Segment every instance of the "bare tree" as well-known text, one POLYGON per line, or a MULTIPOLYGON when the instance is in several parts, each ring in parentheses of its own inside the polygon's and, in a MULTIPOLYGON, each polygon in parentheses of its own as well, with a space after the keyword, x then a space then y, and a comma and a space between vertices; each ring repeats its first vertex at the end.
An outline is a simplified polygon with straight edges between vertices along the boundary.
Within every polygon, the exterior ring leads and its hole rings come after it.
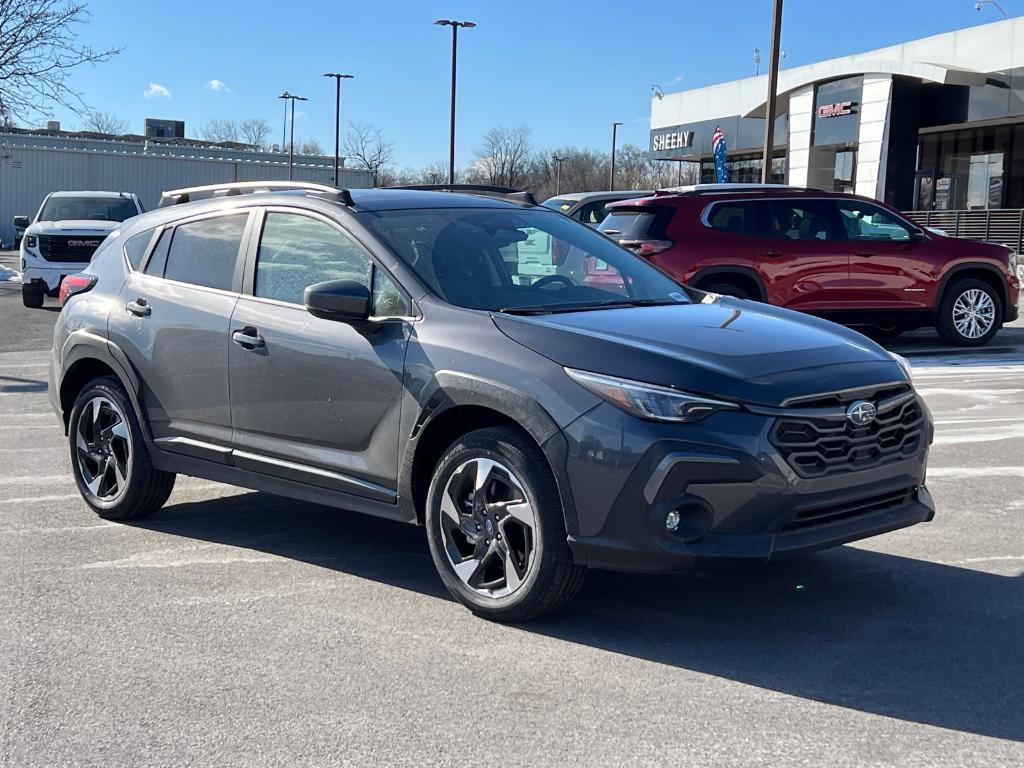
POLYGON ((23 119, 34 114, 49 114, 50 107, 58 105, 77 111, 87 111, 80 94, 69 86, 68 79, 73 70, 83 64, 104 62, 119 53, 120 49, 97 50, 79 43, 74 27, 86 22, 88 17, 85 5, 61 0, 0 0, 0 113, 23 119))
POLYGON ((343 143, 342 152, 345 157, 351 159, 353 167, 369 169, 374 173, 375 177, 379 175, 383 167, 390 166, 393 161, 394 149, 394 143, 386 139, 383 131, 369 124, 359 123, 353 123, 343 143))
POLYGON ((213 142, 240 142, 240 137, 239 126, 234 120, 226 119, 212 118, 199 130, 199 134, 202 139, 213 142))
POLYGON ((526 180, 532 152, 529 126, 521 125, 515 128, 493 128, 485 134, 483 146, 476 152, 476 161, 468 173, 471 180, 485 182, 491 185, 518 188, 526 180))
POLYGON ((308 139, 296 144, 296 151, 300 154, 306 155, 323 156, 324 152, 321 143, 316 139, 308 139))
POLYGON ((267 121, 261 118, 249 118, 241 121, 239 128, 240 133, 245 143, 262 148, 267 145, 271 130, 270 126, 267 121))
POLYGON ((83 119, 82 129, 88 131, 104 134, 113 135, 123 135, 127 133, 128 129, 128 122, 110 113, 94 111, 89 111, 83 119))

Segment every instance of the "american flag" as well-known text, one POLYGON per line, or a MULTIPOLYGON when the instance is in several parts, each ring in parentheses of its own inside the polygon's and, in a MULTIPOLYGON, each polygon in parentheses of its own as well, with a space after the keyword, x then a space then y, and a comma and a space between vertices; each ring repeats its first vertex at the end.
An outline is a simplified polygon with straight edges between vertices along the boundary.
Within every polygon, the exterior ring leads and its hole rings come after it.
POLYGON ((727 157, 727 146, 724 134, 719 126, 717 125, 713 135, 712 144, 712 148, 716 171, 716 179, 718 183, 728 183, 728 170, 726 165, 727 157))

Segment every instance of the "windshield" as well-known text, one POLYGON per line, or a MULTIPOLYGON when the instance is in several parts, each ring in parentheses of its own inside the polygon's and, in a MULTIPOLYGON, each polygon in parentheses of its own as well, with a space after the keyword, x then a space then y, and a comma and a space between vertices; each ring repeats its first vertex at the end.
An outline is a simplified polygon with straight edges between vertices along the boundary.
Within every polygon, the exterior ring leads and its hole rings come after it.
POLYGON ((683 287, 639 258, 589 228, 559 214, 534 208, 525 210, 493 209, 443 209, 390 211, 360 214, 371 228, 444 300, 461 307, 494 311, 547 312, 651 304, 689 303, 683 287))
POLYGON ((90 220, 121 222, 138 214, 133 199, 125 197, 83 197, 60 196, 48 198, 42 208, 37 221, 90 220))
POLYGON ((574 206, 576 201, 555 197, 545 200, 542 204, 544 207, 564 213, 566 213, 574 206))

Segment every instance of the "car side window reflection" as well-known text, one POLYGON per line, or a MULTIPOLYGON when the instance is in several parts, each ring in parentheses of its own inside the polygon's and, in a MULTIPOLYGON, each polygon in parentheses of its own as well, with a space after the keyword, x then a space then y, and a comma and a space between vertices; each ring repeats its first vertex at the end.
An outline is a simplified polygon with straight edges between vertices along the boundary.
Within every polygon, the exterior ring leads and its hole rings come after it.
POLYGON ((288 213, 268 212, 265 219, 258 252, 254 288, 254 296, 302 305, 305 288, 316 283, 333 280, 350 280, 371 287, 371 260, 351 238, 325 222, 306 216, 288 213))
POLYGON ((912 236, 910 228, 891 213, 871 204, 857 201, 839 201, 838 206, 846 237, 853 240, 888 241, 909 241, 912 236))
POLYGON ((758 237, 787 240, 831 240, 836 239, 831 231, 830 218, 834 215, 827 200, 804 200, 796 199, 791 202, 787 200, 762 201, 756 205, 755 220, 755 232, 758 237))

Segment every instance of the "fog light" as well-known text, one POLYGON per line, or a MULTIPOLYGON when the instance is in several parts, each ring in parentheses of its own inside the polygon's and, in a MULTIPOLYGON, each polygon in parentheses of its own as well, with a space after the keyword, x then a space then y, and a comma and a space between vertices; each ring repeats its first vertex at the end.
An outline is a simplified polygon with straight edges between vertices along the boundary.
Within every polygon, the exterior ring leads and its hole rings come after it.
POLYGON ((665 524, 667 531, 674 532, 678 529, 680 522, 680 513, 674 509, 669 511, 665 519, 665 524))

